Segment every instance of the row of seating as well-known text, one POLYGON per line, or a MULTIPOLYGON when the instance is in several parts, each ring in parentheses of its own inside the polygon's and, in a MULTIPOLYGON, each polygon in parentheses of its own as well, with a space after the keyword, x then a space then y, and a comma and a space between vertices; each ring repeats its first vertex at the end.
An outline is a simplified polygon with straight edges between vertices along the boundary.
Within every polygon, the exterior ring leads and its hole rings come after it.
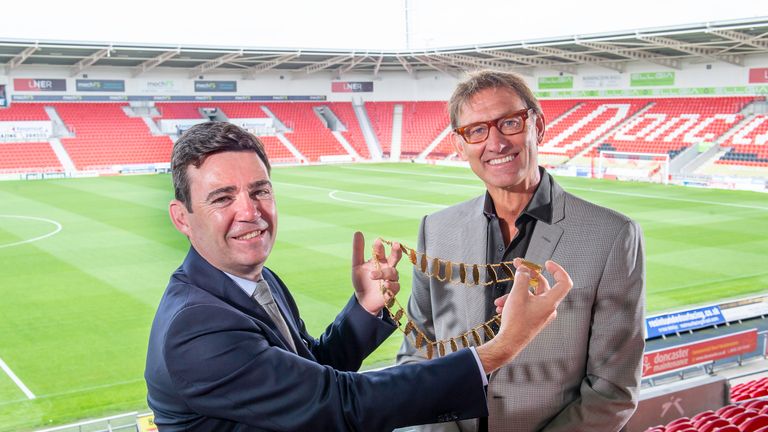
POLYGON ((762 378, 739 384, 732 386, 730 390, 731 400, 734 401, 744 401, 744 400, 768 396, 768 377, 764 377, 762 378))
POLYGON ((10 107, 6 108, 0 109, 0 122, 19 121, 49 121, 50 119, 44 109, 45 105, 32 103, 13 103, 10 107))
POLYGON ((669 422, 665 425, 654 426, 645 430, 645 432, 768 432, 768 400, 756 399, 740 404, 729 404, 715 411, 710 410, 702 412, 691 417, 682 417, 669 422))
POLYGON ((2 152, 2 157, 0 157, 0 173, 11 173, 24 172, 29 170, 33 170, 41 172, 52 172, 61 171, 63 168, 48 142, 29 142, 27 143, 8 143, 0 144, 0 152, 2 152))
POLYGON ((644 432, 768 432, 768 376, 730 386, 730 403, 714 411, 708 410, 697 414, 691 417, 682 417, 671 421, 664 425, 660 425, 647 428, 644 432))
POLYGON ((122 108, 127 104, 105 103, 57 103, 53 105, 63 122, 76 134, 73 138, 61 138, 61 142, 77 169, 84 170, 95 169, 107 165, 148 164, 169 161, 172 144, 169 136, 153 136, 145 122, 141 118, 129 117, 122 108))
POLYGON ((318 161, 322 155, 344 155, 348 153, 314 111, 314 108, 324 105, 317 103, 273 103, 266 106, 292 131, 285 135, 301 154, 313 162, 318 161))
MULTIPOLYGON (((748 97, 719 97, 713 98, 546 100, 541 103, 550 125, 539 153, 574 156, 600 138, 613 149, 621 151, 676 154, 700 139, 716 139, 744 118, 738 111, 755 99, 748 97), (629 122, 625 121, 642 109, 646 110, 629 122)), ((0 110, 0 119, 21 117, 48 120, 43 106, 53 106, 75 137, 61 140, 78 168, 115 164, 168 162, 171 142, 167 137, 152 136, 146 124, 139 118, 129 117, 123 110, 127 103, 14 103, 11 108, 0 110)), ((315 162, 325 155, 348 154, 314 110, 321 106, 329 109, 344 126, 341 133, 361 157, 368 158, 370 154, 351 103, 339 102, 212 102, 157 103, 158 119, 201 119, 200 107, 219 108, 230 118, 267 118, 266 107, 282 122, 292 130, 285 135, 305 158, 315 162)), ((401 154, 405 157, 420 154, 449 124, 445 101, 401 102, 365 102, 365 108, 383 151, 388 154, 391 148, 394 105, 403 106, 403 124, 401 154)), ((762 115, 740 125, 747 132, 731 134, 727 144, 735 148, 718 162, 725 164, 747 162, 768 167, 768 116, 762 115)), ((438 144, 430 156, 443 158, 456 153, 450 134, 438 144)), ((270 141, 268 153, 271 157, 296 159, 279 140, 270 141)), ((596 156, 596 148, 589 155, 596 156)))

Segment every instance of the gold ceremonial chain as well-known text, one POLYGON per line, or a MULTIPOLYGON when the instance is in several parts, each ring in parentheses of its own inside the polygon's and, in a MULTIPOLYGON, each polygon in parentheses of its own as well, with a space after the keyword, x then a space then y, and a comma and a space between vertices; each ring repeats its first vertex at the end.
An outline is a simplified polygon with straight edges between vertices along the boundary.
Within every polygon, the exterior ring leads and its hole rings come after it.
MULTIPOLYGON (((485 286, 514 280, 513 261, 490 264, 477 264, 455 263, 426 255, 406 246, 400 243, 403 252, 409 259, 415 268, 428 277, 433 278, 441 282, 457 282, 467 285, 485 286), (480 281, 480 269, 483 269, 490 280, 480 281), (454 265, 458 265, 458 276, 453 272, 454 265)), ((433 341, 420 329, 408 315, 393 293, 380 281, 381 292, 385 299, 385 307, 401 332, 407 337, 413 333, 415 349, 425 348, 428 360, 432 358, 436 350, 440 357, 445 355, 447 345, 453 353, 459 349, 459 341, 464 348, 470 346, 470 336, 477 347, 483 343, 479 332, 483 332, 488 340, 496 336, 491 324, 501 325, 501 314, 496 314, 489 320, 474 327, 460 335, 447 339, 433 341), (401 323, 405 317, 405 324, 401 323)), ((542 267, 530 261, 522 260, 522 264, 540 275, 542 267)), ((529 290, 535 294, 538 283, 537 279, 531 277, 529 290)), ((376 269, 380 271, 380 264, 374 253, 374 261, 376 269)), ((379 239, 391 247, 393 242, 383 239, 379 239)))

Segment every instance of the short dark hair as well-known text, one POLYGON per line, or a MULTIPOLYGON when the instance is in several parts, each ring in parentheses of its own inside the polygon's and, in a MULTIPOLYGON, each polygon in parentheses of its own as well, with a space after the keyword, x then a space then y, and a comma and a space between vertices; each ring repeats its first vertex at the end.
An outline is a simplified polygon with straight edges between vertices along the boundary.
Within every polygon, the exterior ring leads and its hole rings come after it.
POLYGON ((175 198, 184 204, 188 211, 192 212, 190 197, 190 187, 187 169, 189 165, 200 167, 208 156, 225 151, 250 151, 255 152, 265 165, 268 175, 271 171, 271 167, 262 143, 256 136, 237 126, 229 123, 212 121, 198 124, 186 130, 173 146, 171 161, 171 167, 175 198))
POLYGON ((466 78, 458 83, 449 101, 448 107, 452 129, 461 126, 458 124, 460 112, 464 104, 468 102, 474 95, 483 90, 491 88, 505 88, 513 91, 521 98, 526 105, 526 108, 533 109, 537 116, 542 116, 543 114, 540 103, 526 83, 522 76, 515 73, 485 69, 470 73, 466 78))

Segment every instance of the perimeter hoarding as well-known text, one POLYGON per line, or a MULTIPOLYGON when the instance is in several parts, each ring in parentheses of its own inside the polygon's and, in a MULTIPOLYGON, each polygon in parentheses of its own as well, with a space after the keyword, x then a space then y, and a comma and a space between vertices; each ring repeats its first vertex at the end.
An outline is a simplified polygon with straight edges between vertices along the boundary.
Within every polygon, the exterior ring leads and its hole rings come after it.
POLYGON ((647 317, 645 321, 646 329, 646 338, 653 338, 665 335, 717 325, 724 324, 726 321, 719 306, 715 305, 666 314, 647 317))
POLYGON ((642 376, 646 378, 679 370, 755 351, 757 347, 757 328, 718 337, 645 353, 643 357, 643 369, 642 376))

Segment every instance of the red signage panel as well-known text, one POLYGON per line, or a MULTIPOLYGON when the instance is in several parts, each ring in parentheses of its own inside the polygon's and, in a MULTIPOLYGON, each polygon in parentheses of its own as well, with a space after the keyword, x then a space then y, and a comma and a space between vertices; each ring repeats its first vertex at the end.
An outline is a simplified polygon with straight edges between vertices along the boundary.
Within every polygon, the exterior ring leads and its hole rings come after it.
POLYGON ((361 82, 340 82, 332 82, 332 92, 336 93, 339 92, 373 92, 373 81, 361 82))
POLYGON ((744 331, 669 348, 653 351, 643 354, 643 377, 647 377, 677 370, 751 352, 757 350, 757 329, 744 331))
POLYGON ((66 91, 66 79, 47 79, 25 78, 17 78, 13 80, 15 91, 29 91, 33 92, 48 91, 66 91))
POLYGON ((768 68, 753 68, 749 70, 749 83, 768 83, 768 68))

